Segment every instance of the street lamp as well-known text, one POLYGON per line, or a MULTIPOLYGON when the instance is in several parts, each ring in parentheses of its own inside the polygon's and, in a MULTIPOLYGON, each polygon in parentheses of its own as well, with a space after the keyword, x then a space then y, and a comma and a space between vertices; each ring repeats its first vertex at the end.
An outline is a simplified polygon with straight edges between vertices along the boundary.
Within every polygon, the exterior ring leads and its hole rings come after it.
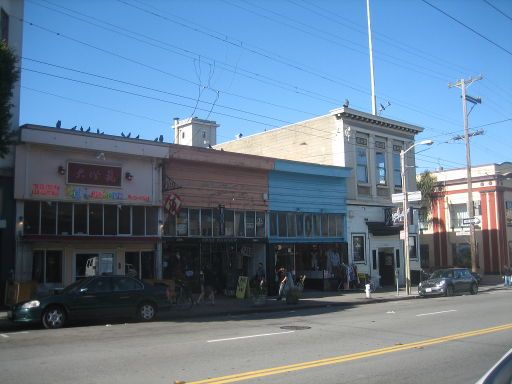
POLYGON ((406 171, 405 158, 405 154, 416 146, 419 145, 432 145, 434 141, 430 140, 423 140, 414 144, 407 149, 400 152, 401 168, 402 183, 403 201, 403 213, 404 237, 404 248, 405 270, 406 292, 407 295, 411 295, 410 263, 409 246, 409 227, 408 206, 407 183, 406 171))

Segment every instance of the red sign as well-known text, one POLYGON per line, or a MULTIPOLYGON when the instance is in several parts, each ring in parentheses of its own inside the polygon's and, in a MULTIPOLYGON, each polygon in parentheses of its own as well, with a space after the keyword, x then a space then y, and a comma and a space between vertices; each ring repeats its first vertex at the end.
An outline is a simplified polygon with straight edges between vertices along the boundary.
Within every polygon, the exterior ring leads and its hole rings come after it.
POLYGON ((72 162, 68 162, 67 182, 72 184, 93 185, 115 187, 121 187, 122 175, 122 168, 118 166, 110 166, 90 164, 72 162))
POLYGON ((182 205, 181 200, 177 194, 171 193, 167 198, 164 204, 164 207, 167 212, 173 215, 174 215, 178 214, 180 210, 182 205))
POLYGON ((33 184, 32 187, 32 195, 35 196, 59 196, 60 189, 60 185, 48 184, 33 184))

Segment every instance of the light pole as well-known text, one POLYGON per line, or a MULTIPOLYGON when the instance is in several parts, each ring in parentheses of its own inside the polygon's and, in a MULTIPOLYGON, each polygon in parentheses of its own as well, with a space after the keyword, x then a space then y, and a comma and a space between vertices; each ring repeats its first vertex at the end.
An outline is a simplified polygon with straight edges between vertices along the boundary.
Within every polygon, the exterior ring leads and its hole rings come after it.
POLYGON ((409 246, 409 220, 408 209, 407 180, 406 173, 405 154, 416 146, 419 145, 432 145, 434 141, 430 140, 423 140, 414 144, 407 149, 400 152, 401 168, 402 183, 403 201, 403 214, 404 236, 404 255, 405 271, 406 293, 407 295, 411 295, 410 263, 409 246))

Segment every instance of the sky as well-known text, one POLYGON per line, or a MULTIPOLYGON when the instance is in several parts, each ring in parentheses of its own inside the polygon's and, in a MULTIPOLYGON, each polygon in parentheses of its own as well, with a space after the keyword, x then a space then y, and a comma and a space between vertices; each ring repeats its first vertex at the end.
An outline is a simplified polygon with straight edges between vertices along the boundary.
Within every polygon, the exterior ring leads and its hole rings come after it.
MULTIPOLYGON (((23 50, 21 65, 21 100, 20 123, 53 126, 61 119, 62 128, 81 127, 113 135, 130 134, 150 141, 163 134, 165 142, 173 142, 172 119, 195 117, 217 121, 217 143, 232 140, 240 133, 246 136, 324 115, 350 101, 350 107, 368 113, 372 112, 366 0, 25 0, 23 50)), ((462 79, 474 79, 466 93, 483 101, 469 111, 469 131, 477 133, 471 139, 471 158, 473 166, 512 161, 512 0, 370 0, 374 71, 378 113, 382 116, 425 128, 415 140, 432 139, 435 145, 416 150, 417 171, 466 167, 465 140, 455 140, 464 134, 461 89, 448 86, 462 79)))

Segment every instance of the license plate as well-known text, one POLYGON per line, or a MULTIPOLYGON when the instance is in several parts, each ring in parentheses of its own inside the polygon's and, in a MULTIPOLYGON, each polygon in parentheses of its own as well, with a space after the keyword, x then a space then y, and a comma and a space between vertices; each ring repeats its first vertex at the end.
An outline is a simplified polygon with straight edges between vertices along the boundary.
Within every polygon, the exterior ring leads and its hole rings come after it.
POLYGON ((429 293, 427 292, 432 292, 432 288, 426 288, 426 292, 429 293))

